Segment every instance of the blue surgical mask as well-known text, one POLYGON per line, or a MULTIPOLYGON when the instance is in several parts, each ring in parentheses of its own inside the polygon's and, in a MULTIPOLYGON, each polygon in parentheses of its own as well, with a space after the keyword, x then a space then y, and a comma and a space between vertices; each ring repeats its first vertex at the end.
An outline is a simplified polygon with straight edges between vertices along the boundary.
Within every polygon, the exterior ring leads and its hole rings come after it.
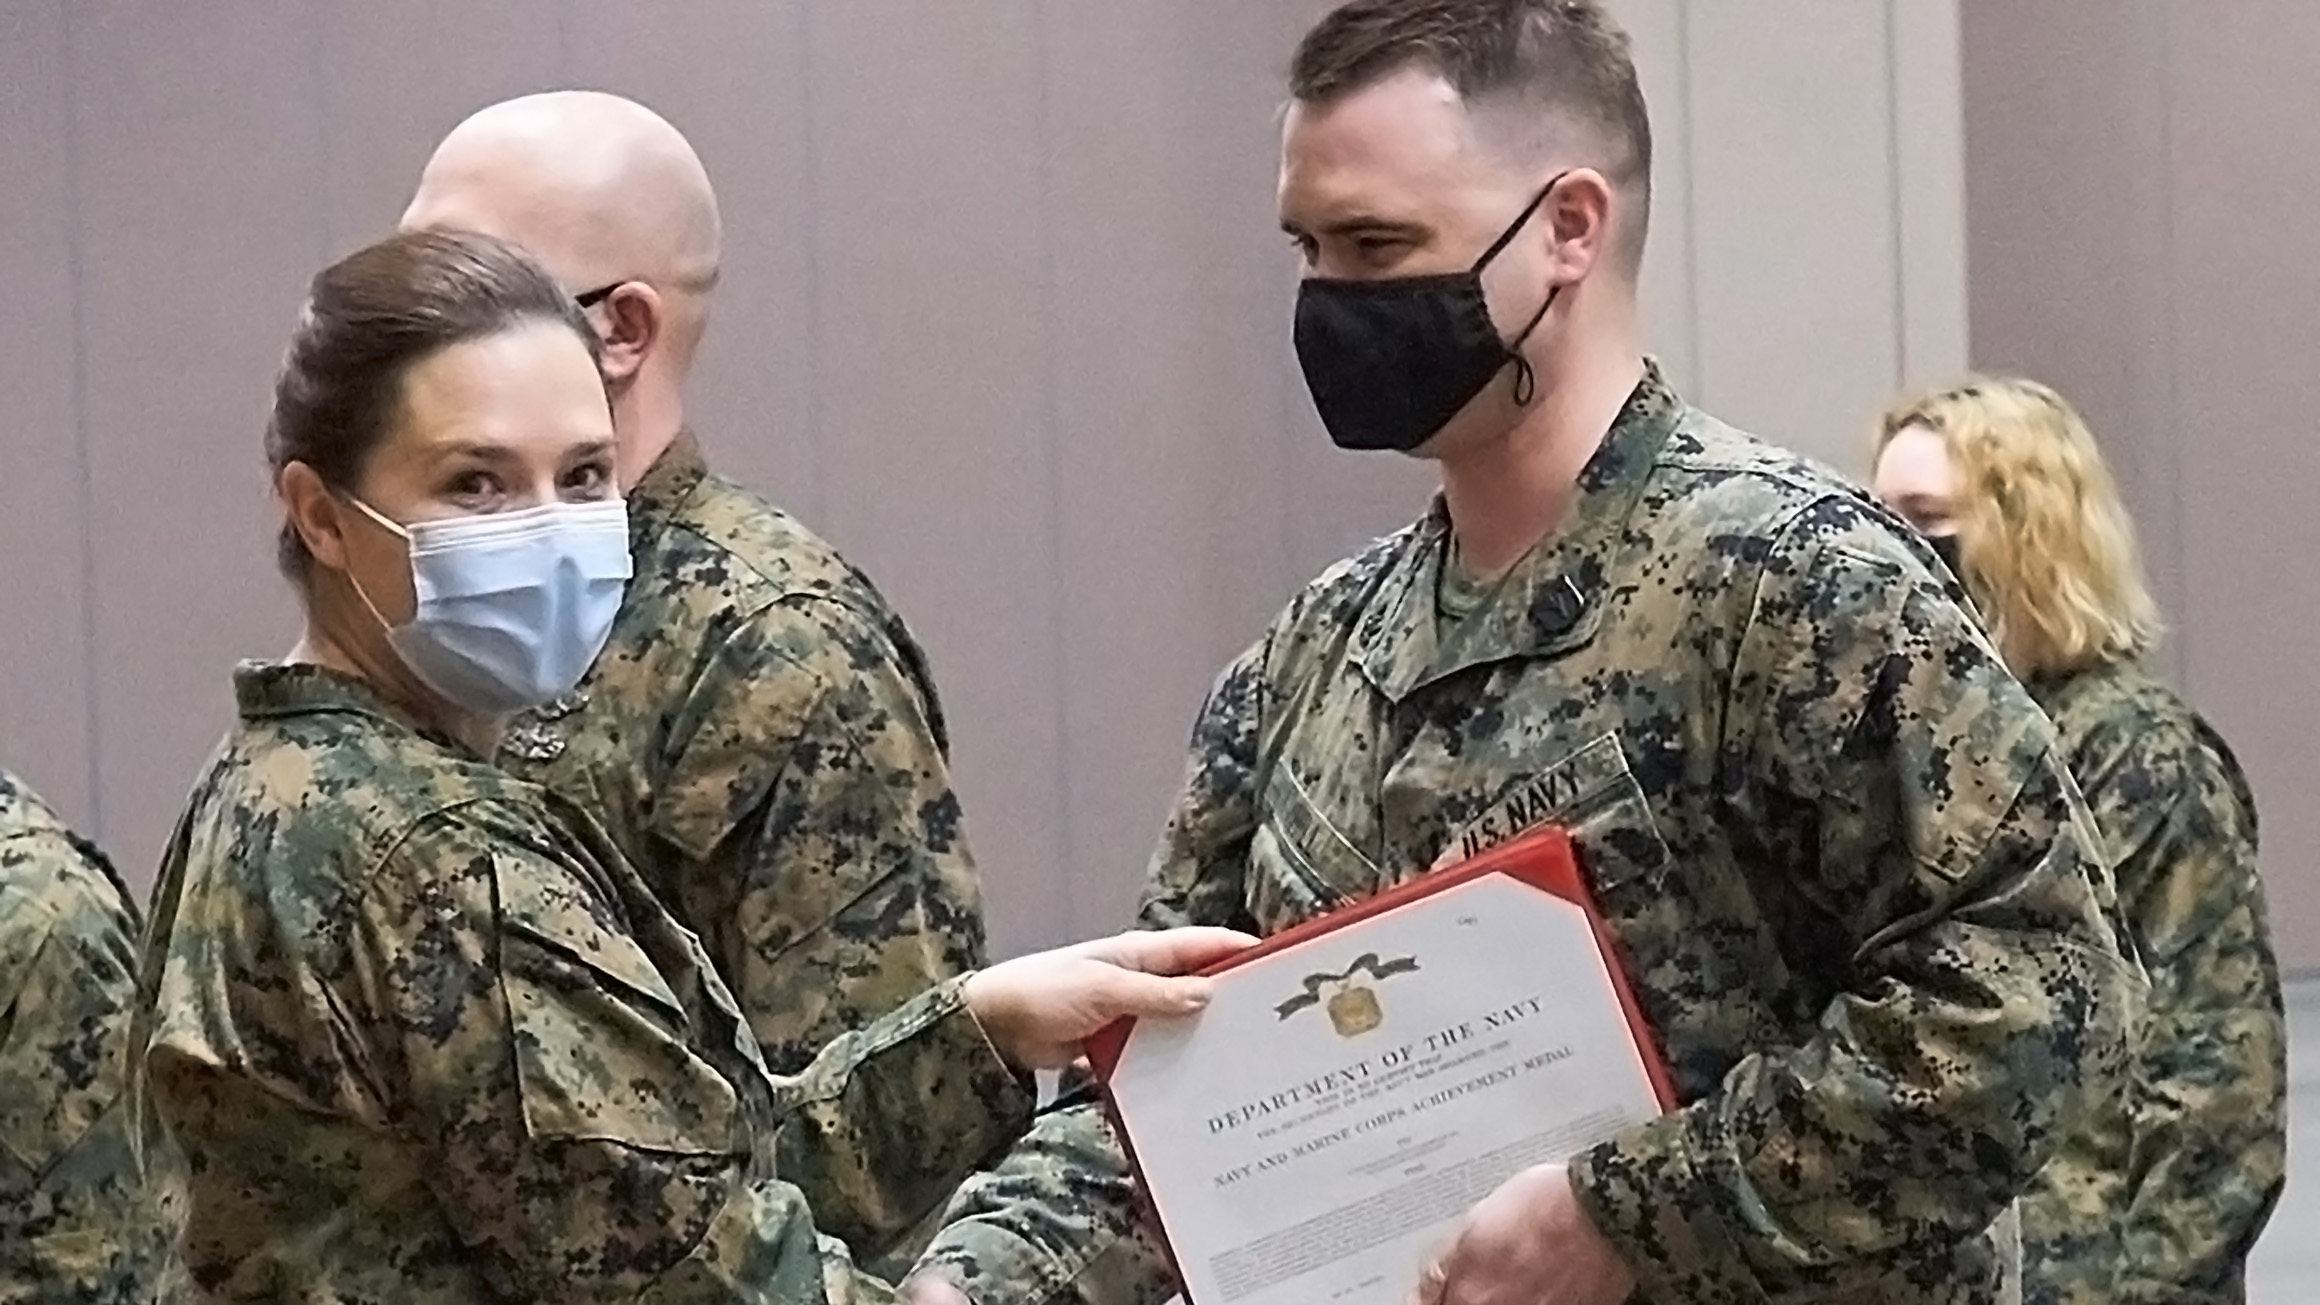
POLYGON ((612 499, 581 503, 557 503, 518 511, 398 524, 356 499, 353 505, 408 542, 416 605, 410 621, 387 627, 388 643, 418 679, 453 704, 482 714, 505 714, 545 703, 571 690, 602 651, 632 571, 624 501, 612 499))

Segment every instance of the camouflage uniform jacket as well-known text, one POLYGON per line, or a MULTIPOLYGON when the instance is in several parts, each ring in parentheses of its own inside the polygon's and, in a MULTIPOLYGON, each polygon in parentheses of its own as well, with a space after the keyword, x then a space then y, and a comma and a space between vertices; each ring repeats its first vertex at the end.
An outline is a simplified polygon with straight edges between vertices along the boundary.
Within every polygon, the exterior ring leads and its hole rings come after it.
POLYGON ((2122 909, 2152 982, 2148 1018, 2124 1091, 2074 1131, 2022 1202, 2026 1300, 2055 1305, 2222 1305, 2246 1300, 2245 1262, 2285 1184, 2285 1012, 2257 866, 2257 818, 2246 777, 2225 742, 2180 698, 2140 670, 2114 664, 2031 684, 2055 722, 2063 752, 2109 845, 2122 909))
POLYGON ((947 771, 945 725, 923 652, 871 582, 792 518, 707 469, 688 435, 673 444, 629 495, 634 575, 606 648, 575 693, 511 727, 498 759, 516 773, 559 790, 594 813, 675 916, 702 937, 777 1074, 798 1071, 825 1043, 986 960, 981 896, 947 771))
MULTIPOLYGON (((1841 1299, 1892 1305, 2005 1300, 2018 1288, 2013 1201, 2089 1100, 2117 1082, 2144 978, 2124 949, 2110 880, 2046 719, 2011 677, 1913 534, 1845 481, 1683 406, 1651 370, 1582 474, 1567 519, 1474 613, 1437 636, 1436 586, 1450 527, 1441 509, 1322 575, 1219 680, 1197 724, 1185 790, 1157 851, 1141 915, 1151 927, 1200 921, 1276 931, 1543 821, 1569 827, 1671 1068, 1682 1108, 1575 1158, 1569 1172, 1582 1205, 1637 1275, 1640 1300, 1666 1304, 1841 1299)), ((928 1260, 995 1305, 1084 1276, 1129 1285, 1127 1188, 1083 1110, 1048 1116, 1018 1154, 962 1192, 928 1260)))
POLYGON ((0 1301, 12 1305, 144 1305, 167 1256, 124 1093, 125 1054, 135 1000, 137 914, 132 898, 101 852, 68 830, 55 813, 11 775, 0 771, 0 1301))
POLYGON ((884 1286, 856 1277, 837 1238, 882 1238, 918 1219, 1029 1117, 1030 1085, 996 1058, 951 982, 833 1045, 799 1078, 773 1078, 695 938, 671 919, 584 813, 414 725, 357 683, 316 666, 245 666, 236 676, 241 719, 197 786, 164 865, 146 950, 146 982, 158 986, 145 1065, 149 1118, 175 1134, 192 1173, 183 1250, 194 1299, 373 1300, 422 1305, 491 1301, 819 1302, 886 1298, 884 1286))

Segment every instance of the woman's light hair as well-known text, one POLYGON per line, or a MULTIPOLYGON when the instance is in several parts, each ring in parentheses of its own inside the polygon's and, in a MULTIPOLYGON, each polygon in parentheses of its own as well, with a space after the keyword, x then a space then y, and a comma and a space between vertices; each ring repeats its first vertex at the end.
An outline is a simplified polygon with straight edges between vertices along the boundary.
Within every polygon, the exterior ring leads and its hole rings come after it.
POLYGON ((1903 402, 1883 414, 1875 443, 1878 454, 1904 429, 1921 425, 1943 437, 1952 461, 1961 576, 1976 599, 2011 670, 2026 679, 2139 658, 2156 642, 2162 624, 2141 565, 2130 519, 2090 430, 2069 403, 2046 385, 2022 379, 1981 377, 1903 402))

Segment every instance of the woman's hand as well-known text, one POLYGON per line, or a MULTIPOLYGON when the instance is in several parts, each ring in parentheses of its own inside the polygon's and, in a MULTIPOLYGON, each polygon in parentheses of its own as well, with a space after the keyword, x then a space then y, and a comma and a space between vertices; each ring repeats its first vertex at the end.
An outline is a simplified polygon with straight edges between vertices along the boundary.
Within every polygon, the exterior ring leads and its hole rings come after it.
POLYGON ((964 1000, 1000 1056, 1022 1069, 1061 1069, 1077 1061, 1086 1038, 1122 1017, 1162 1018, 1187 1016, 1205 1007, 1210 997, 1210 980, 1188 975, 1256 944, 1256 937, 1222 928, 1190 927, 1157 931, 1134 931, 1006 961, 970 975, 964 985, 964 1000))

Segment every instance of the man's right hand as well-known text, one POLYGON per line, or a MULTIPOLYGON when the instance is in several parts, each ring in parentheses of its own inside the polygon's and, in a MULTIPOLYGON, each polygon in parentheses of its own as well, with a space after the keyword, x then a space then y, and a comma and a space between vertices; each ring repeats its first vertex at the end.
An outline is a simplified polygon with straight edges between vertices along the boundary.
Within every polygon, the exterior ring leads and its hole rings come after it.
POLYGON ((1449 1246, 1426 1265, 1410 1305, 1617 1305, 1630 1297, 1636 1284, 1630 1270, 1591 1222, 1572 1189, 1565 1164, 1543 1164, 1518 1172, 1473 1208, 1449 1246))

